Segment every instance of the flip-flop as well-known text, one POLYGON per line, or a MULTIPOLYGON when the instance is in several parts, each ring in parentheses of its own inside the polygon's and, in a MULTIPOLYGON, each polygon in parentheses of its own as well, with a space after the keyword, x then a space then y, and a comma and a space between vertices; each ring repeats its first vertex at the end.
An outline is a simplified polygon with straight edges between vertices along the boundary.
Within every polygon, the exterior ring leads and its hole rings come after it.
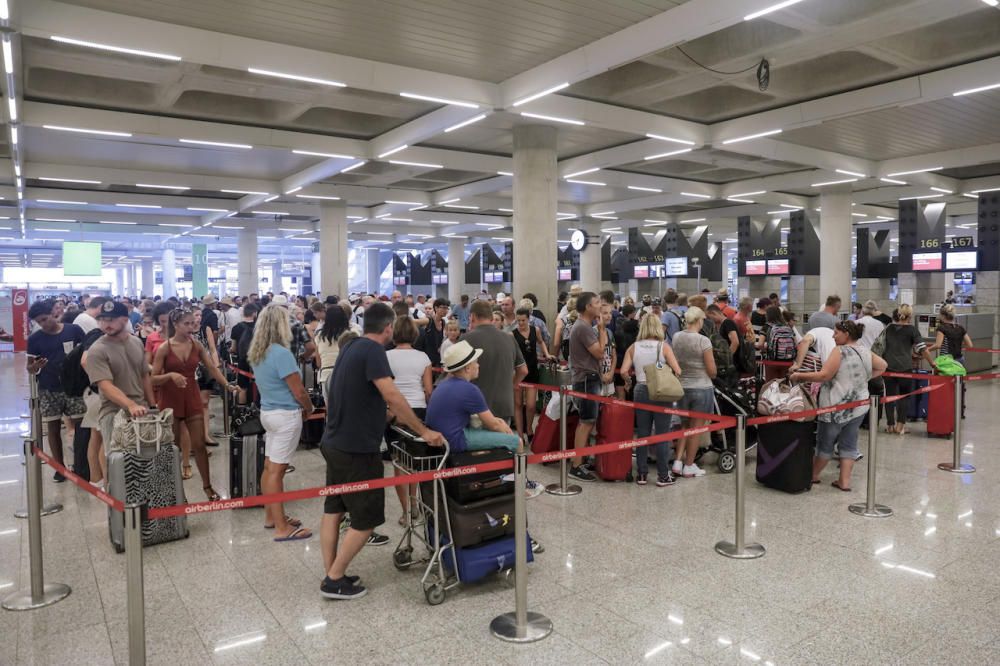
POLYGON ((821 483, 821 480, 812 480, 812 484, 816 485, 821 483))
POLYGON ((312 534, 307 528, 301 527, 297 527, 292 533, 285 537, 277 537, 272 540, 276 542, 283 542, 299 540, 303 540, 311 538, 312 534), (308 532, 308 534, 303 535, 303 532, 308 532))
MULTIPOLYGON (((301 527, 302 525, 301 521, 297 519, 291 518, 285 515, 285 522, 294 527, 301 527)), ((264 525, 264 529, 273 529, 276 527, 273 525, 264 525)))
POLYGON ((832 486, 844 492, 851 492, 851 488, 846 488, 842 487, 839 483, 839 480, 835 480, 831 482, 831 486, 832 486))

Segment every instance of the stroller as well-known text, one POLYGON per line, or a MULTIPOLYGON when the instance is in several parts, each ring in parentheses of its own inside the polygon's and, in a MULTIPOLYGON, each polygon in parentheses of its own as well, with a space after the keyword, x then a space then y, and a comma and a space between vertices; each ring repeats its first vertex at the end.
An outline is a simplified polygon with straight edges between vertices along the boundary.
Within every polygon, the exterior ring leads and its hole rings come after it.
MULTIPOLYGON (((717 382, 714 387, 716 412, 721 415, 734 417, 740 415, 751 417, 755 414, 756 392, 756 383, 753 378, 747 378, 734 387, 722 384, 717 382)), ((736 446, 735 427, 711 432, 709 447, 702 447, 697 456, 699 460, 707 452, 717 453, 717 466, 722 473, 732 473, 736 465, 735 450, 736 446)), ((748 452, 758 444, 757 426, 747 426, 746 449, 748 452)))

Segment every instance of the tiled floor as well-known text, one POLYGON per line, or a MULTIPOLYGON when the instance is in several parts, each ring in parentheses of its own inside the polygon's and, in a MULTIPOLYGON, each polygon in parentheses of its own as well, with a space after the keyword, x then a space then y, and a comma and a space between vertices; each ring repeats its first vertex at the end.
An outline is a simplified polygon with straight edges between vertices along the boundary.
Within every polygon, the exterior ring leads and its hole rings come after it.
MULTIPOLYGON (((317 594, 322 569, 318 538, 302 543, 272 543, 259 510, 217 513, 190 518, 191 538, 145 549, 148 662, 170 664, 486 663, 909 664, 1000 664, 1000 455, 993 446, 991 406, 1000 398, 1000 385, 989 382, 970 386, 965 455, 980 469, 968 477, 938 471, 935 464, 950 458, 950 442, 924 437, 920 423, 906 438, 883 436, 878 499, 897 511, 894 517, 877 521, 849 514, 847 505, 863 499, 865 464, 857 466, 851 495, 822 484, 806 495, 792 496, 765 489, 748 479, 747 514, 752 537, 767 546, 767 556, 755 561, 732 561, 714 554, 713 543, 732 536, 734 476, 714 473, 667 488, 598 483, 585 485, 583 495, 566 498, 543 496, 528 503, 533 533, 547 548, 530 568, 530 607, 551 617, 556 633, 538 644, 512 647, 489 636, 488 621, 513 607, 513 589, 500 580, 456 590, 437 608, 425 604, 416 571, 397 572, 390 561, 393 546, 366 549, 355 566, 371 593, 358 602, 330 602, 317 594)), ((53 607, 26 613, 0 612, 0 664, 127 664, 124 558, 109 546, 104 507, 69 484, 54 485, 46 472, 45 497, 65 504, 64 512, 43 518, 46 575, 74 587, 69 598, 53 607)), ((26 524, 11 515, 24 502, 19 437, 26 381, 8 353, 0 356, 0 386, 10 387, 0 405, 0 594, 28 585, 26 524)), ((322 485, 323 459, 315 452, 299 451, 290 487, 322 485)), ((321 506, 314 501, 290 507, 310 527, 317 527, 321 506)), ((223 448, 211 458, 216 488, 223 490, 227 476, 223 448)), ((387 533, 398 538, 398 505, 390 492, 387 533)), ((536 479, 555 480, 554 468, 533 468, 536 479)), ((200 478, 188 484, 189 497, 200 499, 200 478)))

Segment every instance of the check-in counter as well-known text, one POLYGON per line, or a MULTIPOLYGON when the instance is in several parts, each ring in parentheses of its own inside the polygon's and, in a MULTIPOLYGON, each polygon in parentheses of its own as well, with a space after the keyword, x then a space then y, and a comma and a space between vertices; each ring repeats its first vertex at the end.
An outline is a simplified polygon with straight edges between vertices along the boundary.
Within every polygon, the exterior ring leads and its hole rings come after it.
MULTIPOLYGON (((994 313, 964 313, 958 312, 956 316, 956 323, 965 328, 975 348, 992 348, 994 332, 994 313)), ((936 339, 936 331, 938 320, 936 313, 917 313, 915 317, 917 326, 922 336, 928 344, 932 344, 936 339)), ((978 372, 988 370, 994 366, 994 354, 978 352, 965 352, 965 365, 968 372, 978 372)))

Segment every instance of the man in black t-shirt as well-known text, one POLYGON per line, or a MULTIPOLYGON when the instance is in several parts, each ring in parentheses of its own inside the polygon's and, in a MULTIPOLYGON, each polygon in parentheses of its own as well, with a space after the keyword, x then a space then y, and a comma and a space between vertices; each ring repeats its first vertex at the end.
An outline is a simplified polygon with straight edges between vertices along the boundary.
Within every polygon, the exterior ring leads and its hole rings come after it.
MULTIPOLYGON (((365 313, 363 337, 355 339, 341 349, 330 381, 326 424, 320 447, 327 464, 326 485, 366 482, 383 477, 383 468, 380 447, 386 424, 386 409, 391 410, 397 421, 415 432, 433 446, 442 446, 445 440, 440 433, 429 429, 419 420, 395 385, 384 346, 391 340, 395 315, 389 306, 377 302, 365 313)), ((354 599, 365 595, 366 589, 358 584, 358 576, 347 576, 347 568, 366 543, 376 527, 384 523, 384 488, 326 497, 321 537, 326 576, 321 585, 321 595, 334 599, 354 599), (351 513, 351 526, 340 537, 340 524, 346 512, 351 513)))

